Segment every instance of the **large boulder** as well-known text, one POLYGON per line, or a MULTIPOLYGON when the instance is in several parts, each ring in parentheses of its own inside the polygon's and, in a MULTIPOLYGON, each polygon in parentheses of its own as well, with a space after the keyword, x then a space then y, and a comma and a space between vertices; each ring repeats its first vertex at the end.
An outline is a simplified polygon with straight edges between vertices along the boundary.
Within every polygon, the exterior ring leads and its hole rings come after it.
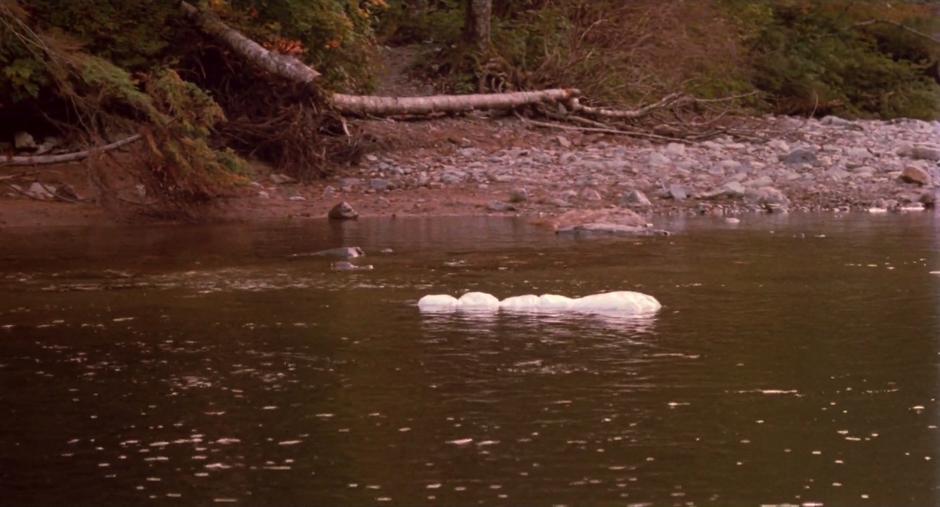
POLYGON ((903 170, 899 178, 903 182, 916 184, 922 186, 929 186, 931 183, 931 178, 929 173, 925 170, 918 167, 909 166, 903 170))

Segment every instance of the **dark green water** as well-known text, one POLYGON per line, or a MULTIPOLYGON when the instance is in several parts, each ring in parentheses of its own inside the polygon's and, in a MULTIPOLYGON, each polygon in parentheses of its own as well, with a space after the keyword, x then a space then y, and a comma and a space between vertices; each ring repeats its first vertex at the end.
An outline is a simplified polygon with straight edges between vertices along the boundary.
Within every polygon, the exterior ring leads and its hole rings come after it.
POLYGON ((790 504, 925 506, 940 503, 937 403, 940 356, 940 275, 940 223, 931 215, 749 218, 736 228, 708 220, 671 224, 680 235, 604 242, 563 239, 519 221, 491 219, 380 220, 333 226, 323 223, 283 227, 152 228, 5 232, 0 235, 0 499, 2 505, 356 505, 689 505, 748 506, 790 504), (501 297, 546 292, 575 296, 610 290, 638 290, 656 296, 665 307, 656 317, 642 320, 554 316, 421 316, 414 305, 420 295, 483 290, 501 297), (374 272, 331 273, 328 261, 289 255, 342 245, 362 245, 374 272))

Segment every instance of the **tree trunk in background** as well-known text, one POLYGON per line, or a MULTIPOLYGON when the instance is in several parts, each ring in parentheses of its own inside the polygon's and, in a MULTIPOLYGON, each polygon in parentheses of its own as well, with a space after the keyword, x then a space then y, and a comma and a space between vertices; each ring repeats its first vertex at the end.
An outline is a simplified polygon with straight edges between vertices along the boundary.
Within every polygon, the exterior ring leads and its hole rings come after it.
POLYGON ((489 50, 491 43, 491 32, 492 0, 466 0, 465 35, 468 42, 475 45, 480 52, 485 52, 489 50))

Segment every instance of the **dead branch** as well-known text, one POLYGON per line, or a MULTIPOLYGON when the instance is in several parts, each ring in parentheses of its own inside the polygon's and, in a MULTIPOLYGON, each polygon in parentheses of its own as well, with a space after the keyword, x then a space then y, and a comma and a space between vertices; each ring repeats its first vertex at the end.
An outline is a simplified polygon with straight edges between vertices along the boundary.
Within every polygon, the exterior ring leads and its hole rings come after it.
POLYGON ((85 159, 92 155, 106 152, 114 150, 135 142, 143 137, 139 134, 135 134, 121 140, 102 146, 76 152, 56 155, 24 156, 10 156, 0 157, 0 167, 7 166, 40 165, 45 165, 78 161, 85 159))
POLYGON ((659 135, 651 133, 639 131, 625 130, 613 128, 589 127, 581 127, 556 123, 538 121, 526 118, 516 112, 516 117, 525 123, 544 128, 551 128, 563 130, 622 135, 643 138, 668 142, 688 142, 687 140, 680 138, 659 135))
POLYGON ((585 106, 580 103, 577 98, 572 100, 571 104, 574 111, 590 115, 613 119, 638 119, 647 116, 653 111, 695 100, 680 93, 672 93, 653 103, 634 110, 623 110, 585 106))

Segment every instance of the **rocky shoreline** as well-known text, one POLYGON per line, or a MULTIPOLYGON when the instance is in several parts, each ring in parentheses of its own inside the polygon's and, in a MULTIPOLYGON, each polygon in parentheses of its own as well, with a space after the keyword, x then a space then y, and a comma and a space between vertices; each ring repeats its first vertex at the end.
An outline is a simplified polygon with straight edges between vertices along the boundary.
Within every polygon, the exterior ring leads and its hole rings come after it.
MULTIPOLYGON (((359 216, 521 215, 572 230, 586 223, 609 223, 626 232, 656 216, 694 215, 729 216, 751 213, 858 211, 874 212, 913 211, 932 207, 940 184, 940 123, 911 120, 881 121, 850 121, 830 116, 820 120, 789 117, 744 118, 736 128, 747 133, 747 138, 726 136, 695 143, 657 143, 629 138, 569 131, 535 129, 516 119, 479 116, 417 122, 365 121, 358 124, 374 142, 355 166, 339 168, 332 179, 303 184, 258 165, 253 182, 236 195, 211 204, 205 208, 205 221, 264 221, 286 219, 325 219, 330 209, 339 202, 348 202, 359 216)), ((86 177, 74 167, 45 170, 34 180, 21 181, 20 192, 9 191, 0 198, 0 225, 92 225, 111 220, 86 198, 79 178, 67 179, 68 174, 86 177), (59 187, 69 189, 70 199, 55 199, 59 187), (26 196, 36 187, 43 195, 26 196)), ((134 180, 123 178, 121 199, 128 201, 144 199, 134 180)))
POLYGON ((438 157, 417 157, 408 152, 368 154, 355 176, 340 177, 325 187, 326 195, 354 197, 380 196, 420 189, 435 190, 458 189, 490 195, 481 211, 496 213, 563 213, 573 209, 622 208, 653 215, 691 214, 730 215, 748 212, 883 210, 911 210, 932 206, 940 177, 940 122, 909 121, 849 121, 830 116, 820 120, 785 117, 762 118, 753 127, 753 140, 734 139, 728 136, 693 144, 655 144, 641 141, 543 132, 544 140, 525 147, 480 147, 470 142, 438 157))

